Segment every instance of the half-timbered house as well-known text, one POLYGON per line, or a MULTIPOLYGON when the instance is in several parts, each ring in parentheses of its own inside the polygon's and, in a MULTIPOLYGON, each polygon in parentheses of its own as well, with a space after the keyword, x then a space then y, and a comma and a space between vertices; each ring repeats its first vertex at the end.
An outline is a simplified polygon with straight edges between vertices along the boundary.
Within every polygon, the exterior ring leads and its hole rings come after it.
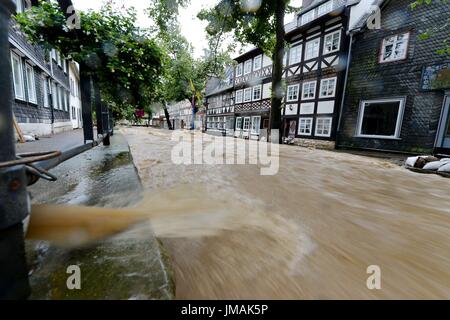
POLYGON ((206 129, 208 133, 215 135, 229 135, 233 136, 234 132, 234 98, 233 94, 234 82, 234 67, 228 67, 225 73, 225 77, 221 79, 214 77, 209 80, 206 89, 206 101, 207 105, 206 116, 206 129))
POLYGON ((269 124, 269 117, 271 104, 270 102, 271 94, 272 60, 259 49, 253 49, 234 59, 236 60, 234 86, 235 122, 235 137, 258 140, 267 135, 267 131, 269 124))
POLYGON ((283 135, 286 140, 302 145, 312 145, 329 148, 335 148, 335 142, 342 88, 344 83, 348 45, 348 38, 346 34, 348 23, 349 9, 345 0, 316 0, 314 1, 304 1, 303 11, 296 16, 296 27, 288 29, 286 35, 288 46, 285 58, 285 73, 286 85, 285 106, 283 112, 283 135))

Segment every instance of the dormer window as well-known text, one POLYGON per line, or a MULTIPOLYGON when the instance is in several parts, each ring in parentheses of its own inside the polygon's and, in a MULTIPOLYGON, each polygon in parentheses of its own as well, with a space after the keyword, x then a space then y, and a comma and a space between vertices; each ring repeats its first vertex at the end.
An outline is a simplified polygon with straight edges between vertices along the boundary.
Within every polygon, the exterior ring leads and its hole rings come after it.
POLYGON ((319 17, 324 15, 332 11, 333 7, 333 2, 331 1, 329 1, 319 6, 318 11, 318 15, 319 17))
POLYGON ((301 24, 302 26, 307 24, 308 23, 314 20, 315 16, 315 10, 312 10, 306 13, 301 16, 301 24))

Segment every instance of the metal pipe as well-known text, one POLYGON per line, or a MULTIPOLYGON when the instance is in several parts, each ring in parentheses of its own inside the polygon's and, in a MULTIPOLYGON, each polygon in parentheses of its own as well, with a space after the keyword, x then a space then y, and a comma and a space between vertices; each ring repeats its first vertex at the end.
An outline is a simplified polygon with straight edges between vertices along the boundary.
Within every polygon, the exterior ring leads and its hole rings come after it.
MULTIPOLYGON (((23 222, 29 215, 30 207, 27 189, 27 179, 24 165, 16 165, 16 166, 0 169, 0 299, 26 299, 30 293, 28 277, 28 269, 25 258, 23 222)), ((0 162, 12 161, 16 159, 15 141, 13 125, 12 94, 12 75, 10 55, 10 47, 8 38, 9 30, 9 20, 15 9, 14 3, 10 0, 0 0, 0 94, 1 98, 0 103, 0 143, 1 147, 0 162)))

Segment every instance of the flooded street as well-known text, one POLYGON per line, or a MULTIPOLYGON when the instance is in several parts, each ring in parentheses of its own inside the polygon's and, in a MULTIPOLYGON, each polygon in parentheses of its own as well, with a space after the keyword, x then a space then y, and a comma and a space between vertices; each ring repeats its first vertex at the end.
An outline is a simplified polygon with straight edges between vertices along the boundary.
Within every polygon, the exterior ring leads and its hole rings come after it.
POLYGON ((146 193, 153 197, 145 200, 147 210, 158 211, 165 207, 168 217, 153 221, 154 231, 163 241, 173 260, 177 289, 177 299, 365 299, 376 298, 399 299, 429 299, 450 297, 450 180, 436 176, 415 174, 384 160, 342 153, 281 146, 279 174, 272 176, 261 176, 257 165, 176 165, 171 162, 172 143, 169 131, 141 128, 123 128, 122 132, 128 141, 146 193), (382 274, 382 289, 370 291, 367 287, 367 268, 373 265, 380 266, 382 274))

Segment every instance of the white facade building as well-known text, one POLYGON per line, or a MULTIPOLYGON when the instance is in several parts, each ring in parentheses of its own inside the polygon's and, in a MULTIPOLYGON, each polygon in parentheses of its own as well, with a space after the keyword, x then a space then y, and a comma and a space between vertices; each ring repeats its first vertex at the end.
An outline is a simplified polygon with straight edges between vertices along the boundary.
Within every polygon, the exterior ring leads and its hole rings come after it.
POLYGON ((80 86, 79 67, 78 63, 72 61, 69 64, 70 91, 70 116, 72 124, 73 129, 77 129, 82 128, 82 111, 81 106, 82 106, 80 90, 80 86))

